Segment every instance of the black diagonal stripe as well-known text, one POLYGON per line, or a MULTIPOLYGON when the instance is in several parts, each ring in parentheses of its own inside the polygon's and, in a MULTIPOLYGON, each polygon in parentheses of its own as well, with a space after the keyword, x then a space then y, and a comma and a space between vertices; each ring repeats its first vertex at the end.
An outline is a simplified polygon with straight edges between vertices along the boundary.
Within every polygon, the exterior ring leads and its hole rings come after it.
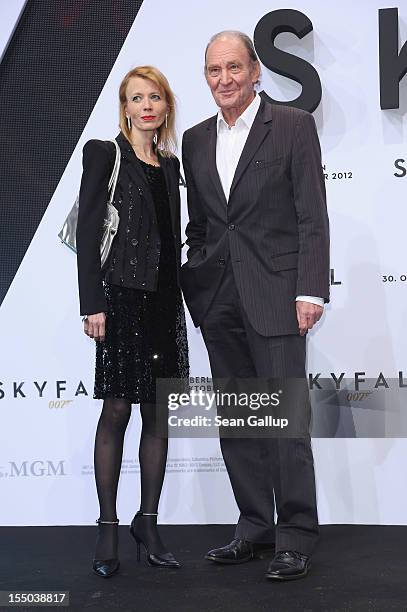
POLYGON ((0 66, 0 304, 11 283, 96 102, 132 24, 142 4, 141 0, 29 0, 0 66))

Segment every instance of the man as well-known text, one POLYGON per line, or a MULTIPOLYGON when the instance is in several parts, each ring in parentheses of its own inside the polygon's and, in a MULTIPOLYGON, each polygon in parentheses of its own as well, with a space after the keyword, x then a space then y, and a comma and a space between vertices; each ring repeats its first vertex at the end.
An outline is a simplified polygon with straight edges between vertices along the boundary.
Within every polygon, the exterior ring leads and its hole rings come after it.
MULTIPOLYGON (((187 185, 189 218, 187 229, 188 261, 182 268, 182 284, 186 301, 195 325, 200 327, 208 351, 213 378, 279 377, 305 378, 306 334, 321 317, 324 303, 329 300, 329 234, 320 148, 313 117, 307 112, 283 105, 272 105, 262 100, 253 89, 260 77, 260 66, 251 40, 243 33, 226 31, 213 36, 206 49, 205 62, 206 79, 219 110, 217 115, 186 131, 183 140, 183 163, 187 185)), ((205 558, 218 563, 240 563, 251 560, 265 547, 275 544, 275 555, 269 566, 266 576, 277 581, 307 576, 310 558, 318 536, 318 528, 313 461, 310 438, 267 439, 241 439, 221 437, 221 448, 240 513, 234 540, 225 547, 209 551, 205 558), (274 526, 275 502, 278 519, 274 526)))

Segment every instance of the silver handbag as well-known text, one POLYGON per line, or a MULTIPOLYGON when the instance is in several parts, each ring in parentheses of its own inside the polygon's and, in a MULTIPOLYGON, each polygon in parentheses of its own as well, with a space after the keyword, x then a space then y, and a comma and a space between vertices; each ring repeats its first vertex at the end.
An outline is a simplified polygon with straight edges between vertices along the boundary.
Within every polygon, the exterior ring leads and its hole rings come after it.
MULTIPOLYGON (((103 228, 103 232, 100 247, 101 268, 106 262, 110 252, 114 238, 118 230, 119 222, 119 213, 115 206, 112 204, 113 200, 120 168, 120 163, 121 155, 119 146, 115 140, 110 140, 115 145, 116 153, 115 161, 111 176, 109 181, 108 188, 109 199, 108 199, 103 228)), ((79 202, 79 195, 78 195, 73 206, 66 219, 61 230, 58 235, 63 244, 64 244, 76 253, 77 252, 76 243, 76 232, 78 220, 79 202)))

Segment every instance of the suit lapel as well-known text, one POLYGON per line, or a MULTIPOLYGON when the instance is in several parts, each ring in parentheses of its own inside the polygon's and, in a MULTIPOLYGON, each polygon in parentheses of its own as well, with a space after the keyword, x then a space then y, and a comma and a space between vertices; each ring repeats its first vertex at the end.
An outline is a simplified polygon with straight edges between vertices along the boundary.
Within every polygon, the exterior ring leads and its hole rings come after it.
MULTIPOLYGON (((169 158, 162 156, 158 152, 158 159, 163 171, 166 183, 170 210, 172 226, 174 233, 176 229, 176 209, 177 201, 176 194, 174 194, 174 174, 172 170, 172 164, 169 158)), ((179 176, 175 178, 179 181, 179 176)), ((179 189, 177 184, 177 189, 179 189)))
POLYGON ((256 152, 271 129, 271 123, 272 115, 271 106, 262 100, 261 104, 255 118, 249 133, 237 166, 231 186, 229 200, 235 188, 256 152))
POLYGON ((208 148, 208 152, 207 156, 209 171, 210 176, 220 200, 225 207, 227 206, 227 202, 226 198, 221 182, 217 169, 216 162, 217 123, 216 122, 217 116, 215 116, 210 122, 207 128, 209 132, 208 148))
MULTIPOLYGON (((144 193, 144 198, 150 208, 153 215, 155 216, 155 207, 150 187, 143 169, 129 142, 121 132, 116 138, 121 150, 122 155, 128 163, 126 165, 127 172, 136 185, 140 185, 140 179, 145 186, 144 193)), ((176 214, 177 198, 175 197, 172 176, 172 166, 169 159, 158 154, 159 163, 162 168, 166 183, 170 210, 172 227, 174 232, 176 228, 176 214)))
POLYGON ((125 136, 121 132, 116 138, 121 150, 122 156, 126 162, 126 169, 129 175, 135 184, 139 184, 141 180, 149 190, 149 185, 142 167, 130 144, 125 136))

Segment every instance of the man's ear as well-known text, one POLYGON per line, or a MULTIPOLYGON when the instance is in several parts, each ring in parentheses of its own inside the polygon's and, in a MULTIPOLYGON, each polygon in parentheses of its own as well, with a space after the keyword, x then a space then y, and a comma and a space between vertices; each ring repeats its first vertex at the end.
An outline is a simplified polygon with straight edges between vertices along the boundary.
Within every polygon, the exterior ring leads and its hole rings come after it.
POLYGON ((252 78, 253 84, 257 83, 260 77, 260 65, 258 61, 256 61, 254 67, 253 65, 252 78))

